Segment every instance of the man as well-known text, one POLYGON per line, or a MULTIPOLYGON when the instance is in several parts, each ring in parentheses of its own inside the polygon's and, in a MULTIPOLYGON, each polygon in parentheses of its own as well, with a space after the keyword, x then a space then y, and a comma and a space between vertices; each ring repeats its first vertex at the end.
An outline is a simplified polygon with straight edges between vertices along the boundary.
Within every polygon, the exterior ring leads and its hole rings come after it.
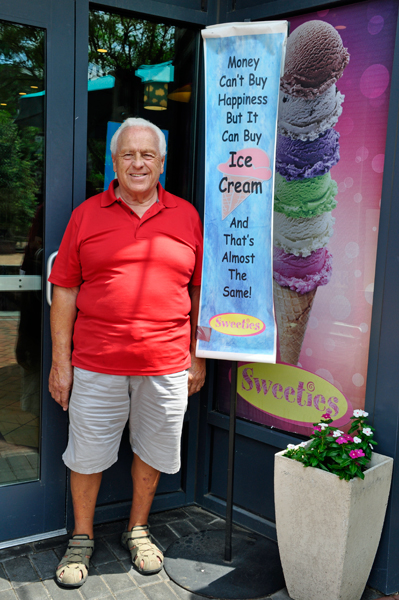
POLYGON ((146 575, 162 570, 163 555, 149 539, 147 520, 161 472, 174 473, 180 469, 180 438, 187 397, 202 388, 205 376, 205 361, 195 357, 195 335, 199 303, 202 250, 202 226, 197 212, 191 204, 164 191, 158 180, 163 171, 166 148, 165 137, 160 129, 144 119, 126 119, 111 140, 112 163, 117 176, 107 191, 87 200, 73 212, 49 280, 54 284, 51 320, 53 360, 49 381, 50 393, 65 411, 69 408, 69 442, 62 459, 71 471, 71 486, 75 523, 67 551, 56 571, 56 581, 64 587, 79 587, 87 578, 90 557, 94 549, 93 522, 95 507, 103 471, 116 461, 123 428, 128 419, 133 457, 132 467, 133 495, 128 529, 122 536, 122 544, 130 550, 133 566, 146 575))

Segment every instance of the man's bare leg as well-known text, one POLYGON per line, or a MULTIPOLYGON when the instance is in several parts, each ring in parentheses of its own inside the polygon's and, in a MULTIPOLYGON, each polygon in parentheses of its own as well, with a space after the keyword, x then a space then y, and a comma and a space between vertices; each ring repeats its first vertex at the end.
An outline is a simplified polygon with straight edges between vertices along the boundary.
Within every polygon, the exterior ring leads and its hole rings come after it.
MULTIPOLYGON (((74 513, 74 526, 73 535, 88 535, 91 540, 94 538, 93 528, 93 524, 95 508, 102 477, 102 472, 87 475, 78 473, 71 470, 71 475, 70 482, 74 513)), ((64 570, 59 575, 60 581, 63 578, 64 570)), ((80 580, 84 575, 80 570, 80 580)))
MULTIPOLYGON (((160 476, 160 472, 144 462, 138 455, 134 454, 131 471, 133 486, 133 496, 128 527, 129 532, 134 526, 147 526, 149 514, 160 476)), ((141 561, 140 566, 144 568, 144 561, 141 561)))
POLYGON ((93 531, 93 524, 96 502, 102 478, 102 472, 86 475, 71 471, 71 477, 70 482, 74 513, 74 526, 73 535, 86 534, 92 540, 94 536, 93 531))
POLYGON ((138 456, 134 454, 131 471, 133 486, 133 496, 129 522, 128 526, 128 530, 137 525, 147 525, 149 514, 160 476, 160 472, 147 464, 138 456))

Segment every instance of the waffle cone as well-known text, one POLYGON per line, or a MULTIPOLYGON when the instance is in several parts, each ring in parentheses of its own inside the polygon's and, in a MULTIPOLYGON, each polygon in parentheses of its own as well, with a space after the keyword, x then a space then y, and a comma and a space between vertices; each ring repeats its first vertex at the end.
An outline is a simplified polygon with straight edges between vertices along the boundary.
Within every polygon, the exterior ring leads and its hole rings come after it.
MULTIPOLYGON (((234 191, 228 192, 223 192, 222 201, 222 221, 240 204, 251 194, 247 192, 242 192, 238 193, 234 191)), ((248 181, 248 177, 239 176, 235 176, 229 175, 229 181, 236 182, 242 182, 248 181)))
POLYGON ((278 330, 280 353, 280 357, 281 361, 293 365, 297 365, 307 325, 317 288, 304 294, 301 294, 286 287, 282 287, 273 279, 274 303, 278 330))

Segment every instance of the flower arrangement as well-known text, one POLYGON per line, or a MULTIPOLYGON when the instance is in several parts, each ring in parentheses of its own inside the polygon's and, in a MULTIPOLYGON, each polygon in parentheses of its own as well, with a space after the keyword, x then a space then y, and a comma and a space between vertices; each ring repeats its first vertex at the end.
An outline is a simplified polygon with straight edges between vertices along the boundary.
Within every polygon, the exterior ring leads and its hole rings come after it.
POLYGON ((310 441, 301 443, 297 446, 289 444, 284 456, 299 461, 306 467, 310 466, 324 470, 338 475, 340 479, 350 480, 356 477, 364 478, 363 472, 366 468, 371 458, 373 447, 378 444, 373 440, 374 430, 366 421, 368 413, 362 410, 355 410, 351 418, 352 424, 347 434, 329 425, 334 421, 330 418, 330 413, 324 414, 320 423, 315 423, 313 432, 310 441))

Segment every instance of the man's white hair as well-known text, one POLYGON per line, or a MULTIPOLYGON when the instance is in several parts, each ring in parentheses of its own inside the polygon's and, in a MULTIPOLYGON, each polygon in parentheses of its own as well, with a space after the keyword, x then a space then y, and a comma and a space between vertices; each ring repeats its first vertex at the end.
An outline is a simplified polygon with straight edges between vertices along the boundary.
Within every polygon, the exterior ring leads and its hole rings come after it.
POLYGON ((148 128, 154 131, 158 138, 159 144, 159 151, 162 158, 166 155, 166 141, 165 136, 161 129, 151 122, 142 118, 127 118, 121 125, 114 134, 111 140, 110 147, 112 155, 115 156, 117 151, 117 145, 119 136, 123 130, 128 127, 148 128))

